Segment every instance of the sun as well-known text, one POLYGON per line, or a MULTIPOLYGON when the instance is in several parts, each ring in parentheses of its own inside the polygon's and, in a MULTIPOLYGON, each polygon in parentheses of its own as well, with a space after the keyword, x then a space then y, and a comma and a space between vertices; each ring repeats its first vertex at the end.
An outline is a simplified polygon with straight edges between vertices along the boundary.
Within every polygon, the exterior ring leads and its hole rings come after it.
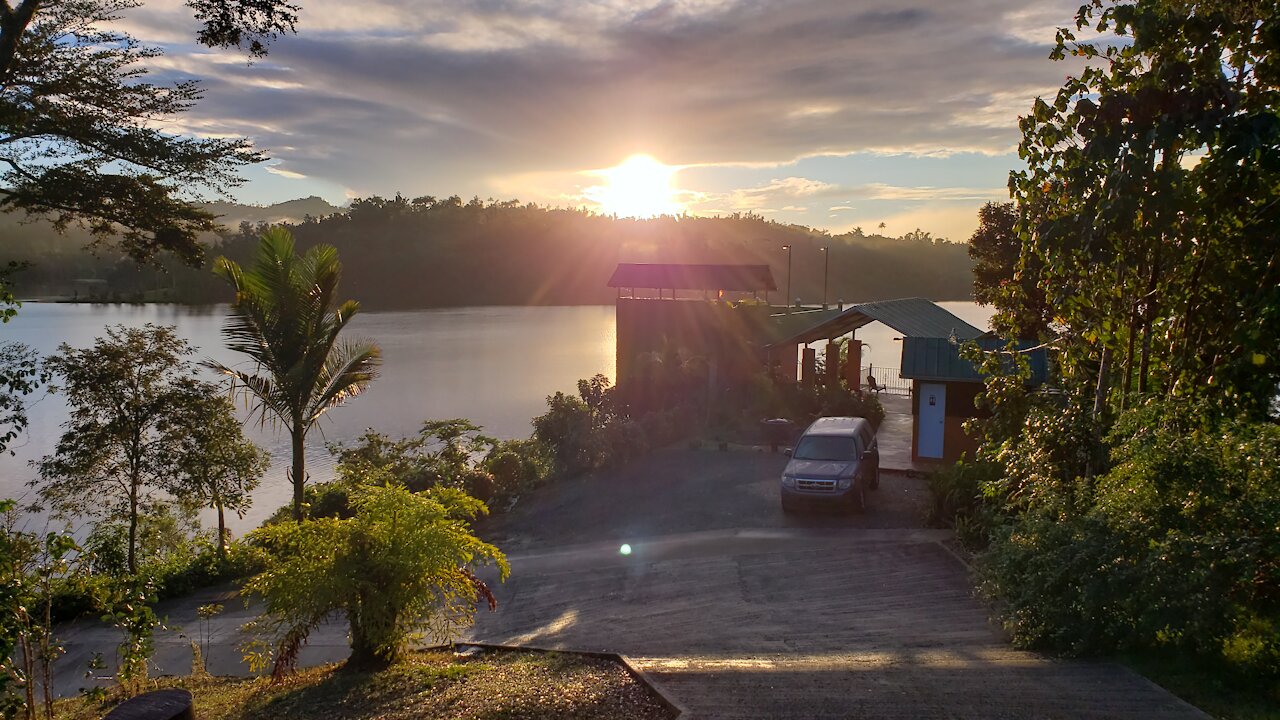
POLYGON ((637 154, 629 157, 618 165, 595 173, 605 179, 606 185, 589 189, 588 196, 599 204, 601 210, 604 214, 622 217, 649 218, 664 215, 678 215, 683 209, 676 199, 676 192, 671 180, 678 168, 665 165, 649 155, 637 154))

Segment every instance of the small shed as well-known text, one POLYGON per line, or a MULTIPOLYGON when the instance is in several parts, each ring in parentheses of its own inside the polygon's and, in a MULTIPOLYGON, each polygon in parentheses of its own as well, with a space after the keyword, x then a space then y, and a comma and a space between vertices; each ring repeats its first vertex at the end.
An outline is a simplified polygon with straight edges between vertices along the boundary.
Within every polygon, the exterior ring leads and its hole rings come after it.
MULTIPOLYGON (((964 420, 988 414, 976 406, 975 399, 983 387, 983 377, 974 365, 960 356, 960 343, 950 337, 907 337, 903 339, 900 377, 912 380, 912 460, 953 462, 977 449, 977 440, 964 432, 964 420)), ((1031 371, 1030 385, 1043 384, 1047 371, 1047 360, 1043 349, 1031 348, 1029 343, 1020 343, 1017 348, 1025 352, 1031 371)), ((978 346, 987 351, 1005 348, 1008 342, 988 333, 976 339, 978 346)))

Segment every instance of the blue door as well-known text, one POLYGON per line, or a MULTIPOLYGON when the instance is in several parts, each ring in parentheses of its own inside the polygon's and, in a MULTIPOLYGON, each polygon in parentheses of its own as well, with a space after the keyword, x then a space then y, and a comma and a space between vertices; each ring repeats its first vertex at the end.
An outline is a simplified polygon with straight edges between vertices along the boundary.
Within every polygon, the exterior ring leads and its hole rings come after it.
POLYGON ((943 459, 946 385, 934 383, 922 383, 920 386, 917 447, 918 456, 926 458, 943 459))

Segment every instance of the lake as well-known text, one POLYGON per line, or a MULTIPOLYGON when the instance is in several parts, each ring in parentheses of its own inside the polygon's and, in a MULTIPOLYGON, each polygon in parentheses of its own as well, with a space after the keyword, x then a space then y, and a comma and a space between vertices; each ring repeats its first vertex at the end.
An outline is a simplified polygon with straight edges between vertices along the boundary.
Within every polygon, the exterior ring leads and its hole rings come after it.
MULTIPOLYGON (((487 307, 362 313, 353 320, 348 333, 376 341, 384 351, 382 374, 363 395, 330 412, 308 436, 307 469, 313 482, 332 478, 334 463, 325 443, 351 441, 369 427, 396 436, 414 435, 424 420, 465 417, 482 426, 487 434, 505 439, 527 437, 532 431, 530 420, 545 410, 545 397, 557 391, 576 392, 576 380, 600 373, 613 378, 615 367, 615 322, 613 306, 578 306, 570 307, 487 307)), ((235 365, 242 359, 224 349, 220 333, 227 306, 120 305, 27 303, 10 323, 0 327, 0 340, 22 342, 47 355, 64 342, 76 347, 88 347, 107 325, 140 326, 148 322, 175 326, 178 333, 199 349, 197 356, 235 365)), ((35 499, 27 484, 36 475, 28 463, 52 450, 68 414, 60 396, 40 392, 30 400, 30 428, 11 447, 15 455, 0 458, 0 497, 35 499)), ((254 505, 243 519, 228 518, 237 534, 253 527, 292 497, 285 475, 289 460, 289 442, 285 433, 253 425, 247 434, 271 453, 273 465, 255 494, 254 505)), ((858 330, 858 337, 871 346, 863 361, 882 367, 898 367, 900 348, 895 331, 876 323, 858 330)), ((978 327, 987 328, 992 310, 966 302, 942 302, 943 307, 978 327)))

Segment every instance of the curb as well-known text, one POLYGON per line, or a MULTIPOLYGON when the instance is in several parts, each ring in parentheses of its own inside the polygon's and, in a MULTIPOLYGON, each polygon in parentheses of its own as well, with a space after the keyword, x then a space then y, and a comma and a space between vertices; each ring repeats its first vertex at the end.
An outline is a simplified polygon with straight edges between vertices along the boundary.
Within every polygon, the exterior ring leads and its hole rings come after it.
POLYGON ((460 647, 474 647, 486 650, 495 650, 517 652, 551 653, 572 654, 607 660, 617 663, 635 679, 650 690, 660 704, 675 713, 675 717, 684 720, 691 720, 692 716, 687 708, 676 699, 662 684, 648 676, 630 657, 616 653, 599 651, 568 650, 533 646, 508 645, 480 642, 458 642, 451 645, 439 645, 427 648, 427 650, 449 650, 460 647))

